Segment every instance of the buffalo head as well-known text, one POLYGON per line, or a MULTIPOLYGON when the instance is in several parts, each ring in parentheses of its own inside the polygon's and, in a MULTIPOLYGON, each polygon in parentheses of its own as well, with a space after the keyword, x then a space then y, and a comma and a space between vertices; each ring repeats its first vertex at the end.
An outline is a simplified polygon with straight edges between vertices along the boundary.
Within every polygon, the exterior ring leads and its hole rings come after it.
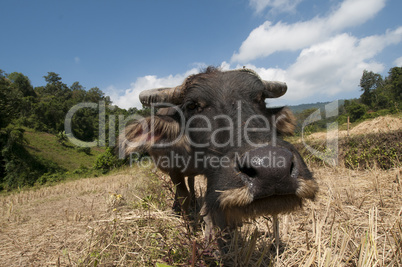
POLYGON ((288 108, 266 108, 266 98, 276 98, 285 94, 287 87, 285 83, 262 80, 254 71, 247 69, 224 71, 209 67, 205 72, 188 77, 183 84, 173 88, 165 88, 143 91, 140 95, 141 102, 147 106, 156 105, 160 108, 156 115, 141 119, 126 129, 125 138, 122 138, 126 153, 143 150, 152 155, 159 168, 168 173, 177 187, 176 198, 182 198, 185 210, 189 205, 189 201, 192 197, 184 183, 184 176, 204 175, 207 179, 207 188, 203 210, 209 229, 213 225, 222 229, 234 227, 246 219, 265 214, 277 214, 294 210, 301 206, 303 199, 313 199, 318 189, 317 184, 300 155, 292 145, 282 140, 281 136, 293 133, 295 119, 288 108))

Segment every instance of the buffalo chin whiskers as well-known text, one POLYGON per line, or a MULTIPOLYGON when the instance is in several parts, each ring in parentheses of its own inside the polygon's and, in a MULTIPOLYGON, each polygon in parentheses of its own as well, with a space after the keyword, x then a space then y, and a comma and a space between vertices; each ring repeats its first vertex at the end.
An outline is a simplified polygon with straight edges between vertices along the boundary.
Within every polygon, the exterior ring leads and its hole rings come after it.
POLYGON ((296 191, 296 195, 301 198, 314 199, 315 196, 318 190, 318 185, 316 181, 314 180, 308 180, 300 179, 299 182, 299 186, 296 191))
POLYGON ((253 197, 250 193, 246 185, 244 187, 226 190, 225 191, 221 191, 221 193, 218 199, 220 204, 220 206, 223 210, 227 209, 231 207, 238 207, 245 206, 249 204, 253 201, 253 197))

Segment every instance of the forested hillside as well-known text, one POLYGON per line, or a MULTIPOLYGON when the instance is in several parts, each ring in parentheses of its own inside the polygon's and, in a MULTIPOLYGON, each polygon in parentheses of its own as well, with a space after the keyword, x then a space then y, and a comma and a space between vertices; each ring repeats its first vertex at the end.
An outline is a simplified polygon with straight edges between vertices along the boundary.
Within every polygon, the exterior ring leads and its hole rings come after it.
MULTIPOLYGON (((24 133, 28 128, 38 132, 44 132, 56 136, 60 144, 65 151, 60 151, 61 155, 69 149, 73 149, 90 155, 90 148, 84 148, 74 147, 67 139, 64 125, 67 112, 75 105, 81 103, 94 103, 104 105, 104 112, 100 114, 99 109, 89 108, 81 108, 75 112, 71 122, 73 135, 78 139, 87 142, 99 140, 99 115, 104 116, 106 129, 100 129, 104 132, 109 133, 109 124, 106 119, 111 115, 115 115, 116 121, 114 127, 118 125, 118 115, 126 116, 137 111, 136 109, 126 110, 113 106, 109 96, 105 95, 99 88, 95 87, 86 90, 78 81, 69 86, 63 83, 61 77, 53 72, 49 72, 44 78, 45 85, 33 88, 29 78, 21 73, 15 72, 7 74, 0 69, 0 190, 9 189, 34 184, 40 177, 68 171, 51 159, 44 158, 34 152, 35 148, 29 149, 30 144, 24 133)), ((104 145, 108 145, 107 134, 104 145)))

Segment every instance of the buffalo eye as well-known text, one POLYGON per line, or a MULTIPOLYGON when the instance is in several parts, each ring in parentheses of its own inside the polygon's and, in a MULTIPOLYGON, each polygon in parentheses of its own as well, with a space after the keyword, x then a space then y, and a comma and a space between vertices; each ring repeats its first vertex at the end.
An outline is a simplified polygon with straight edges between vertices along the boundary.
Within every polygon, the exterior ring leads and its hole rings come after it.
POLYGON ((191 102, 186 105, 186 109, 190 110, 194 110, 198 107, 197 103, 193 102, 191 102))

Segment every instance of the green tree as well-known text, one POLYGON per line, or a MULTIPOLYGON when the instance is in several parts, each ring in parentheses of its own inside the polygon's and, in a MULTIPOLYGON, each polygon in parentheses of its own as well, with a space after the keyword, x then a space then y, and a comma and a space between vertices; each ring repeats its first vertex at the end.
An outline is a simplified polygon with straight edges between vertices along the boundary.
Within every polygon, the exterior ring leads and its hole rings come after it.
POLYGON ((99 118, 98 111, 94 109, 90 108, 82 108, 75 113, 72 119, 72 129, 74 136, 80 140, 88 142, 94 141, 98 137, 99 125, 99 118))
POLYGON ((43 77, 48 84, 51 84, 56 85, 60 84, 62 79, 59 75, 60 74, 58 74, 54 72, 48 72, 48 75, 44 76, 43 77))
POLYGON ((42 76, 44 77, 46 82, 47 82, 46 86, 42 89, 42 94, 59 98, 60 99, 65 100, 71 97, 71 91, 69 87, 65 84, 61 82, 62 78, 57 74, 53 72, 48 72, 48 76, 42 76))
POLYGON ((104 99, 104 93, 97 87, 93 87, 87 92, 85 100, 89 102, 93 102, 96 103, 104 99))
POLYGON ((14 88, 11 81, 7 77, 7 76, 4 72, 0 70, 0 129, 6 127, 11 121, 17 117, 19 110, 21 106, 22 93, 14 88))
POLYGON ((374 91, 383 84, 383 80, 381 75, 373 72, 371 71, 364 70, 360 82, 361 91, 363 92, 360 98, 363 104, 364 104, 370 107, 374 105, 375 103, 375 96, 374 91))
POLYGON ((395 101, 401 105, 402 99, 402 67, 395 67, 390 69, 389 74, 389 75, 386 80, 390 87, 390 91, 392 95, 393 99, 395 99, 395 101))
POLYGON ((78 103, 86 101, 85 100, 85 98, 87 93, 84 87, 78 82, 74 82, 70 87, 71 93, 71 97, 70 102, 71 100, 71 106, 72 106, 78 103))
POLYGON ((355 100, 351 100, 353 101, 345 101, 345 108, 350 117, 350 121, 353 122, 357 121, 359 119, 364 116, 364 115, 367 111, 367 107, 363 104, 362 104, 355 100))
POLYGON ((30 81, 29 78, 21 73, 16 72, 12 72, 14 73, 9 74, 7 78, 11 81, 16 90, 20 90, 24 98, 30 96, 35 97, 36 95, 35 91, 34 91, 30 81))
POLYGON ((24 159, 26 155, 26 151, 23 145, 26 141, 23 137, 23 131, 12 126, 9 126, 5 128, 0 130, 0 142, 1 152, 0 156, 2 164, 2 170, 1 183, 5 183, 8 187, 13 188, 17 186, 22 186, 25 179, 26 173, 25 167, 26 161, 25 163, 24 159))

